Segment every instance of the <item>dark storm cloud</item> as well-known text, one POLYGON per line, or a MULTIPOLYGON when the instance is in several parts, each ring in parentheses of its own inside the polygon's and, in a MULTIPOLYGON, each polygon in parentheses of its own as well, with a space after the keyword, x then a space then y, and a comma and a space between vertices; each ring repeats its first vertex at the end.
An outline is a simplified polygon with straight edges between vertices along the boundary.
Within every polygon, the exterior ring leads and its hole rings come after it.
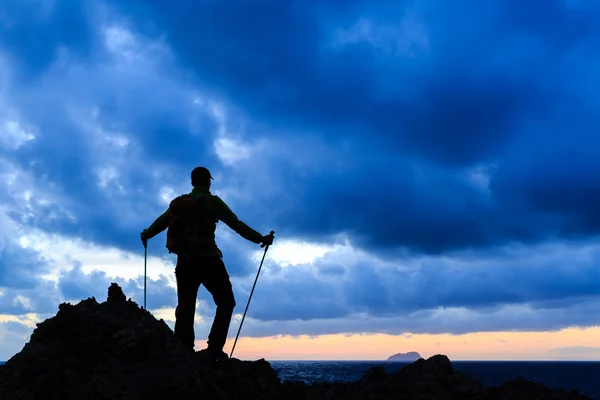
MULTIPOLYGON (((369 2, 354 2, 345 6, 299 2, 242 2, 233 7, 210 1, 192 4, 176 1, 165 5, 159 2, 109 2, 110 7, 129 18, 127 27, 154 38, 164 37, 173 50, 173 59, 185 67, 161 67, 157 71, 170 72, 227 100, 249 118, 248 126, 266 126, 271 137, 308 133, 321 136, 330 155, 349 146, 354 150, 344 156, 345 170, 329 171, 327 162, 318 159, 313 173, 299 173, 285 159, 253 173, 271 175, 277 195, 267 199, 259 190, 245 206, 291 236, 323 238, 346 231, 357 245, 373 249, 401 247, 435 253, 461 248, 493 246, 511 241, 538 242, 553 238, 579 238, 597 234, 600 220, 593 183, 599 176, 595 113, 590 90, 581 85, 568 85, 569 76, 593 73, 588 64, 599 61, 581 50, 597 44, 598 32, 592 22, 598 8, 579 8, 555 1, 534 14, 513 2, 485 3, 461 2, 480 18, 473 19, 444 3, 393 2, 375 6, 369 2), (487 177, 490 193, 482 193, 464 178, 479 165, 494 165, 487 177), (300 195, 286 204, 282 199, 292 189, 300 195), (265 215, 264 208, 273 210, 272 215, 265 215)), ((219 165, 211 144, 216 126, 211 115, 199 113, 204 128, 199 136, 190 134, 187 115, 191 106, 178 104, 183 98, 166 84, 145 87, 116 75, 91 85, 90 98, 99 108, 98 122, 106 126, 118 120, 120 129, 137 138, 136 164, 121 181, 135 193, 118 206, 105 202, 103 192, 91 178, 90 150, 77 128, 61 117, 59 102, 54 112, 31 111, 25 114, 44 126, 45 133, 14 155, 22 164, 64 187, 78 209, 77 227, 63 220, 39 226, 130 248, 135 244, 131 231, 142 222, 140 202, 147 202, 162 182, 149 180, 142 164, 163 163, 170 166, 165 180, 187 175, 189 168, 198 162, 219 165), (115 212, 124 206, 138 215, 126 223, 116 223, 115 212)), ((44 38, 51 48, 58 41, 74 51, 97 42, 85 38, 102 37, 101 28, 88 18, 73 27, 89 33, 72 43, 55 35, 44 38)), ((4 33, 4 41, 21 44, 19 53, 9 46, 5 49, 47 69, 48 62, 29 55, 39 44, 10 35, 22 25, 16 24, 4 33)), ((45 26, 83 9, 66 12, 56 5, 39 18, 27 19, 25 23, 45 26)), ((37 108, 25 94, 29 109, 46 110, 49 99, 38 98, 37 108)), ((98 44, 94 57, 76 60, 102 62, 105 49, 98 44)), ((80 76, 70 79, 71 85, 83 83, 80 76)), ((309 158, 311 148, 297 148, 309 158)))
POLYGON ((7 50, 18 66, 18 76, 26 81, 35 80, 55 61, 57 54, 63 45, 73 51, 76 57, 84 60, 89 59, 96 47, 98 38, 92 26, 94 8, 90 7, 92 2, 81 2, 63 1, 49 2, 34 0, 30 1, 4 2, 0 7, 0 45, 7 50))
POLYGON ((591 133, 597 128, 596 113, 589 106, 593 95, 585 86, 568 84, 573 74, 592 74, 587 63, 599 60, 583 51, 598 44, 598 29, 593 20, 600 9, 590 4, 579 6, 557 1, 545 2, 541 12, 533 4, 525 8, 513 1, 487 3, 464 1, 459 4, 406 2, 383 3, 357 2, 342 6, 330 4, 308 5, 304 2, 243 2, 232 8, 217 2, 196 3, 190 8, 177 0, 166 7, 159 3, 120 3, 119 9, 126 14, 152 16, 152 30, 140 18, 138 27, 151 35, 169 31, 169 41, 182 61, 194 70, 201 80, 214 86, 251 115, 285 135, 292 125, 295 132, 320 132, 332 153, 348 141, 357 145, 350 162, 358 167, 335 174, 320 170, 307 180, 291 169, 281 178, 282 194, 293 185, 302 187, 296 210, 310 203, 306 218, 297 218, 297 213, 278 214, 269 222, 280 225, 290 235, 311 236, 349 230, 360 245, 401 246, 428 252, 500 244, 510 241, 538 242, 555 237, 579 238, 597 234, 600 227, 595 193, 588 183, 598 180, 598 139, 591 133), (489 177, 489 199, 464 181, 465 168, 495 163, 497 169, 489 177), (586 154, 586 170, 569 163, 575 149, 586 154), (405 56, 399 43, 412 34, 414 57, 405 56), (420 179, 409 165, 419 163, 428 169, 420 179), (403 18, 413 17, 413 26, 402 25, 403 18), (552 165, 543 167, 544 159, 556 159, 552 165))

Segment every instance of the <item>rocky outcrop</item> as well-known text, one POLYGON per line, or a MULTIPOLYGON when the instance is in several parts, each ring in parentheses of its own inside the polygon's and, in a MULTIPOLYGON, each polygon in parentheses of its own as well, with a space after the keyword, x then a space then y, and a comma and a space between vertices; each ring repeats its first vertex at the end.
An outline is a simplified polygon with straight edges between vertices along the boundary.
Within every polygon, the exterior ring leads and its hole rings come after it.
POLYGON ((420 354, 416 352, 412 351, 414 352, 402 353, 398 353, 393 355, 389 357, 386 361, 396 361, 409 362, 413 362, 418 360, 422 358, 420 354))
POLYGON ((168 326, 125 297, 119 286, 112 284, 106 302, 99 303, 92 297, 75 305, 61 303, 57 315, 39 324, 23 349, 0 368, 0 396, 3 400, 56 399, 223 399, 290 399, 493 399, 586 399, 577 393, 552 390, 525 380, 514 380, 496 388, 486 388, 466 375, 454 371, 451 362, 444 355, 437 355, 426 360, 421 359, 393 373, 387 373, 380 367, 370 369, 358 382, 306 384, 302 382, 281 382, 268 362, 261 360, 251 362, 234 359, 215 365, 206 364, 200 353, 192 353, 183 348, 168 326))

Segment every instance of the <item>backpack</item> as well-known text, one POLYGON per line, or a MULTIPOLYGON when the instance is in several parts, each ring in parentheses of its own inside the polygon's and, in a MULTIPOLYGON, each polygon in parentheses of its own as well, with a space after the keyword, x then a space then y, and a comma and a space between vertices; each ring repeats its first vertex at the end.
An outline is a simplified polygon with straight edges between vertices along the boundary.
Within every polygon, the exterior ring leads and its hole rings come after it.
POLYGON ((200 203, 200 198, 192 196, 189 194, 184 194, 172 200, 169 205, 169 224, 167 230, 167 234, 166 247, 170 253, 178 255, 185 253, 190 254, 202 249, 216 247, 214 240, 203 231, 201 224, 205 213, 200 203))

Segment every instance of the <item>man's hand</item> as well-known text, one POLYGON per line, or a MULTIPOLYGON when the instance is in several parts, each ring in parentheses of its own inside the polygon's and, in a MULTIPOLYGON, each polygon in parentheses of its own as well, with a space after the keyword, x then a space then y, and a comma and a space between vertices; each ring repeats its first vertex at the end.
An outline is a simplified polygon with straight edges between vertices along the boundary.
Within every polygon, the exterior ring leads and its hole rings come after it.
POLYGON ((269 246, 273 244, 274 236, 275 231, 271 231, 269 235, 263 236, 261 243, 262 243, 260 247, 263 248, 266 246, 269 246))
POLYGON ((147 242, 148 238, 146 232, 146 230, 145 230, 141 232, 140 235, 141 240, 145 248, 146 246, 147 248, 147 242))

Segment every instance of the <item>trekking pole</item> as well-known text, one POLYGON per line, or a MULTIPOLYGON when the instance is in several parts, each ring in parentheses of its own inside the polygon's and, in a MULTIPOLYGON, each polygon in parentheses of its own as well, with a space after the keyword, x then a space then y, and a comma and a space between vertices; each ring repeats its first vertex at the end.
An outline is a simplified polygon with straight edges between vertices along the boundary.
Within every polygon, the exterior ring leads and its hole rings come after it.
POLYGON ((144 310, 146 310, 146 281, 147 275, 146 270, 147 272, 147 246, 144 242, 144 310))
MULTIPOLYGON (((233 353, 240 333, 250 302, 257 282, 263 263, 269 247, 269 245, 266 245, 258 271, 251 291, 245 310, 238 330, 232 349, 229 358, 231 359, 233 353)), ((271 231, 269 236, 273 236, 275 232, 271 231)))

